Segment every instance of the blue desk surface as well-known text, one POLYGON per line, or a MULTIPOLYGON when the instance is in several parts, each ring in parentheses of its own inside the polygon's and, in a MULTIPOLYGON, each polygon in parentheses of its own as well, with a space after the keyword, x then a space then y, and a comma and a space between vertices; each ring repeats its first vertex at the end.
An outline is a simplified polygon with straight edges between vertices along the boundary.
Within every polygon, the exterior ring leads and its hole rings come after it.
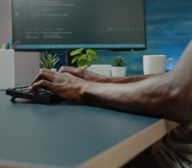
POLYGON ((66 104, 47 105, 24 103, 19 103, 13 104, 9 101, 10 97, 4 95, 4 92, 0 92, 0 160, 5 160, 21 162, 60 166, 73 167, 85 161, 127 138, 130 137, 143 129, 153 124, 160 119, 134 115, 90 106, 66 104))

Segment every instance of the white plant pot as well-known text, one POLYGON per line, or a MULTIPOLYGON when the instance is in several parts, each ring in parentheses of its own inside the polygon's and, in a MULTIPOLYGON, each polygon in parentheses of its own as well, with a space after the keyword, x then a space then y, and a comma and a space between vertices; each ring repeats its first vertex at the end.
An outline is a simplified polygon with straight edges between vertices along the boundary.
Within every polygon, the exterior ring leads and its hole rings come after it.
POLYGON ((113 67, 111 68, 112 76, 115 77, 122 77, 126 76, 126 72, 127 68, 125 67, 113 67))
POLYGON ((96 64, 92 65, 86 69, 89 71, 95 72, 95 73, 110 77, 111 75, 111 65, 109 64, 96 64))
MULTIPOLYGON (((55 72, 57 72, 57 69, 55 68, 51 68, 53 69, 49 69, 55 72)), ((39 71, 41 72, 43 68, 40 68, 39 71)))

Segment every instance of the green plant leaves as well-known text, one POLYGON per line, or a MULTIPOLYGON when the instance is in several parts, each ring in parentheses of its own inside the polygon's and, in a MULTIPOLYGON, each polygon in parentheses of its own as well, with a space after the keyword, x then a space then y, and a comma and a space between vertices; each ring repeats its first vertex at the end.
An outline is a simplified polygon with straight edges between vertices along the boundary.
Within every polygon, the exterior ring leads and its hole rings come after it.
POLYGON ((41 56, 40 61, 41 67, 44 68, 50 69, 54 67, 56 64, 57 63, 58 63, 60 59, 59 58, 55 53, 55 55, 49 54, 48 54, 44 56, 41 56))
POLYGON ((125 57, 119 56, 115 57, 114 57, 112 61, 112 66, 119 67, 124 67, 125 65, 125 57))
POLYGON ((72 59, 71 63, 73 64, 78 61, 79 57, 80 56, 76 56, 72 59))
POLYGON ((91 65, 92 61, 91 59, 87 58, 87 56, 88 55, 85 54, 81 55, 81 57, 79 57, 78 62, 78 66, 82 69, 87 67, 91 65))
POLYGON ((89 56, 95 57, 96 56, 96 52, 95 51, 91 49, 87 49, 86 52, 89 56))
POLYGON ((82 48, 74 50, 70 53, 70 57, 71 56, 81 55, 82 54, 84 49, 82 48))
POLYGON ((97 60, 97 54, 94 50, 90 49, 86 49, 86 50, 82 48, 78 49, 77 49, 71 52, 70 55, 74 57, 73 58, 71 62, 72 64, 77 63, 78 67, 82 69, 85 68, 89 67, 93 62, 97 60))

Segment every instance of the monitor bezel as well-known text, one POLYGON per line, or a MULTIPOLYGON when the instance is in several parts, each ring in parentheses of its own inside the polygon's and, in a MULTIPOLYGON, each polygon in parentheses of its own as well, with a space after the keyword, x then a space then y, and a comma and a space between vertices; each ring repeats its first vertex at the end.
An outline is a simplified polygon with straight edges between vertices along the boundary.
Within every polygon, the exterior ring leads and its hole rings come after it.
MULTIPOLYGON (((146 50, 147 48, 147 37, 146 22, 146 13, 145 0, 142 0, 143 4, 143 8, 144 30, 144 43, 142 44, 136 44, 139 45, 143 45, 143 47, 127 47, 129 48, 121 47, 116 48, 104 47, 92 47, 84 46, 86 47, 82 47, 80 46, 84 44, 80 44, 79 47, 74 47, 66 48, 68 47, 63 48, 55 47, 36 48, 32 47, 26 48, 17 47, 17 45, 16 44, 15 50, 18 51, 41 51, 39 52, 44 51, 58 50, 71 51, 75 49, 81 48, 88 49, 90 48, 96 50, 100 50, 117 51, 122 51, 139 50, 146 50)), ((13 1, 15 0, 11 0, 12 21, 12 31, 13 41, 15 41, 14 36, 15 32, 14 25, 14 18, 13 5, 13 1)), ((31 46, 34 45, 43 45, 41 44, 30 44, 31 46)), ((55 45, 69 45, 67 44, 57 44, 55 45)), ((47 45, 54 46, 55 44, 53 45, 48 44, 44 44, 47 45)), ((20 44, 23 45, 30 45, 28 44, 20 44)), ((96 44, 99 45, 106 45, 104 44, 96 44)), ((111 44, 106 44, 109 45, 113 45, 111 44)), ((131 44, 126 44, 129 45, 131 44)), ((117 45, 119 45, 118 43, 117 45)))

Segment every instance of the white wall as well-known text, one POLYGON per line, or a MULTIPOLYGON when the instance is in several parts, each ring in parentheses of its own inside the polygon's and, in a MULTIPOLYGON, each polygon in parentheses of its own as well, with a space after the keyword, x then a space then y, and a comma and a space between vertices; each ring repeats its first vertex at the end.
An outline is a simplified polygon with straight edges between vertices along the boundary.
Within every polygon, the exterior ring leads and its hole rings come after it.
POLYGON ((9 41, 12 36, 12 27, 11 6, 11 0, 0 0, 0 43, 6 42, 9 41))
MULTIPOLYGON (((39 53, 30 52, 16 52, 15 64, 16 70, 15 68, 15 73, 16 83, 19 85, 30 83, 34 78, 38 72, 39 68, 39 53)), ((8 42, 11 39, 12 35, 12 21, 11 4, 11 0, 0 0, 0 43, 8 42)))

